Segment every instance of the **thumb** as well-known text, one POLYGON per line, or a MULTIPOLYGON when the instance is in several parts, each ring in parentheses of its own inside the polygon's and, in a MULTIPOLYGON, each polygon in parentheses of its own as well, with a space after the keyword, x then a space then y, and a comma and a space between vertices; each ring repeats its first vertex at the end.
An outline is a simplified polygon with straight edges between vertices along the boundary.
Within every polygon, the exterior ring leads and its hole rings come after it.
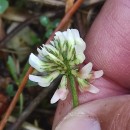
POLYGON ((124 96, 118 96, 110 98, 93 101, 80 106, 70 112, 59 124, 55 129, 56 130, 95 130, 125 130, 130 129, 129 121, 130 117, 129 110, 130 112, 130 105, 127 103, 130 102, 130 96, 126 96, 128 95, 124 96))
POLYGON ((80 115, 70 116, 69 114, 69 118, 68 116, 64 121, 60 123, 61 124, 57 126, 55 130, 101 130, 100 124, 99 121, 93 118, 88 116, 82 115, 78 114, 80 115))

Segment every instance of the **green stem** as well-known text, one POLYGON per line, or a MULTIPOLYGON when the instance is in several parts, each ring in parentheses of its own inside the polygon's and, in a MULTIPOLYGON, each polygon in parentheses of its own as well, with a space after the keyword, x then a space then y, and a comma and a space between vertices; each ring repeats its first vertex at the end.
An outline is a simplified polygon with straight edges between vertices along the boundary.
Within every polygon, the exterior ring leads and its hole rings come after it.
POLYGON ((75 83, 74 76, 70 73, 68 76, 70 84, 71 91, 72 95, 73 104, 73 108, 77 107, 79 103, 78 104, 78 99, 76 87, 75 83))
POLYGON ((24 101, 23 94, 21 92, 20 97, 20 105, 19 114, 21 114, 23 110, 23 101, 24 103, 23 99, 24 101))

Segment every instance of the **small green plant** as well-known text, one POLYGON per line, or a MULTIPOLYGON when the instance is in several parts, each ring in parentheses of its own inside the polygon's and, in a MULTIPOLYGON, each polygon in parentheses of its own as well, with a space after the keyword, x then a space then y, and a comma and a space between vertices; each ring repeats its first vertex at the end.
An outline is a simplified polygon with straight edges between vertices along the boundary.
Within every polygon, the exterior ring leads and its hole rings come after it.
MULTIPOLYGON (((10 74, 14 80, 16 85, 18 86, 19 84, 19 78, 16 68, 16 64, 12 56, 8 56, 7 64, 9 72, 10 72, 10 74)), ((14 85, 13 84, 9 84, 6 89, 6 93, 11 97, 13 97, 15 94, 16 93, 14 89, 14 85)), ((23 105, 24 99, 23 95, 21 92, 19 102, 20 106, 19 113, 21 113, 23 109, 23 105)))
POLYGON ((7 0, 0 0, 0 14, 3 14, 6 10, 8 8, 9 4, 7 0))
MULTIPOLYGON (((7 92, 8 96, 13 97, 16 93, 14 85, 15 86, 19 86, 19 85, 23 78, 30 66, 28 63, 28 60, 27 63, 25 65, 23 71, 22 69, 22 73, 18 73, 16 69, 16 64, 14 58, 12 56, 8 56, 7 64, 9 72, 12 77, 12 78, 15 82, 12 84, 8 84, 8 86, 6 88, 6 94, 7 92)), ((20 94, 19 103, 19 107, 20 105, 19 110, 19 114, 22 112, 24 103, 24 98, 23 93, 20 94)), ((29 87, 33 87, 37 85, 37 84, 31 81, 28 81, 26 86, 29 87)))
POLYGON ((53 31, 58 25, 60 21, 60 19, 55 19, 57 20, 52 21, 46 16, 41 16, 39 20, 40 20, 41 25, 45 27, 46 31, 45 36, 45 38, 49 38, 49 37, 53 31))
POLYGON ((7 65, 10 73, 12 77, 15 81, 16 84, 18 84, 18 78, 16 70, 16 66, 14 60, 11 56, 8 56, 7 65))
POLYGON ((15 94, 14 86, 11 84, 9 84, 6 88, 6 93, 11 97, 13 97, 15 94))

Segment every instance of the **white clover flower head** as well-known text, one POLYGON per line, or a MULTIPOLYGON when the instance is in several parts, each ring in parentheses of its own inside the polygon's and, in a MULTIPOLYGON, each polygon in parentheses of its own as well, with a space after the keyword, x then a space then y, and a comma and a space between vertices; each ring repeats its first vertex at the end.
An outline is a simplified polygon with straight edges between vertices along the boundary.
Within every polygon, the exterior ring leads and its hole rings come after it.
POLYGON ((68 92, 67 82, 68 72, 70 72, 77 80, 79 84, 79 89, 82 91, 86 91, 86 90, 94 93, 98 92, 98 89, 89 83, 89 80, 93 78, 93 79, 101 77, 103 75, 103 71, 102 70, 100 71, 92 72, 92 63, 90 63, 86 65, 80 70, 79 71, 78 65, 82 63, 85 59, 84 51, 86 47, 86 45, 82 38, 80 36, 78 30, 74 29, 67 29, 67 31, 61 32, 59 31, 55 33, 54 39, 52 42, 51 40, 49 45, 43 45, 39 48, 37 50, 38 52, 38 56, 36 56, 32 53, 30 54, 29 61, 30 65, 42 74, 47 74, 43 76, 41 76, 29 75, 29 79, 33 81, 38 83, 40 86, 44 87, 48 87, 51 83, 58 75, 62 74, 63 76, 61 81, 59 87, 54 94, 51 100, 51 104, 56 102, 60 99, 65 100, 69 91, 68 92))

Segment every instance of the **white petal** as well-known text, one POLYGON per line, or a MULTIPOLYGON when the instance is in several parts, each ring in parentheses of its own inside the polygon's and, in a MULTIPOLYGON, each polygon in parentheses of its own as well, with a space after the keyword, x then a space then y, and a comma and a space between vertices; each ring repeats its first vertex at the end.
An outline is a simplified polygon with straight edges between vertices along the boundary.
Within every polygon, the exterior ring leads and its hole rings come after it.
POLYGON ((75 48, 76 54, 81 53, 83 53, 84 50, 83 50, 82 46, 79 45, 75 45, 75 48))
POLYGON ((94 78, 98 78, 102 77, 104 72, 102 71, 104 70, 98 70, 100 71, 95 71, 94 74, 94 78))
POLYGON ((92 69, 92 65, 93 66, 91 62, 90 62, 84 66, 80 71, 80 77, 86 79, 90 73, 92 69))
POLYGON ((42 55, 42 50, 41 49, 37 48, 38 53, 42 55))
POLYGON ((64 31, 63 34, 65 38, 66 41, 68 37, 67 32, 68 31, 64 31))
POLYGON ((86 57, 85 57, 84 53, 79 53, 81 54, 77 54, 76 57, 75 63, 78 64, 84 63, 82 62, 84 61, 86 57))
POLYGON ((71 31, 73 35, 76 45, 82 46, 79 48, 82 48, 83 52, 86 48, 86 44, 82 38, 80 37, 79 32, 77 29, 71 29, 71 31))
POLYGON ((63 34, 66 40, 72 45, 74 45, 74 38, 70 29, 67 29, 67 31, 64 31, 63 34))
POLYGON ((30 80, 34 82, 40 82, 42 79, 42 77, 40 76, 31 75, 30 73, 29 78, 30 80))
POLYGON ((85 55, 84 55, 82 47, 78 45, 75 45, 76 59, 76 63, 78 64, 82 63, 85 59, 85 55))
POLYGON ((69 89, 63 88, 59 88, 61 89, 57 89, 54 94, 52 98, 51 99, 51 104, 52 104, 58 101, 59 99, 64 100, 65 100, 67 96, 69 91, 67 90, 69 89))
POLYGON ((69 92, 70 91, 66 88, 60 88, 59 91, 60 89, 59 93, 60 97, 61 100, 65 100, 69 92))
POLYGON ((40 76, 30 75, 29 74, 29 79, 34 82, 38 82, 39 85, 43 87, 45 87, 49 86, 51 82, 49 82, 46 80, 44 80, 46 79, 40 76))
POLYGON ((41 76, 29 75, 29 78, 31 81, 38 82, 38 83, 40 86, 45 87, 49 86, 53 80, 57 77, 58 77, 59 73, 60 72, 54 72, 48 76, 44 77, 46 76, 41 76))
POLYGON ((41 49, 42 53, 44 56, 48 55, 48 51, 46 50, 44 46, 45 46, 44 44, 43 47, 41 49))
POLYGON ((74 37, 74 39, 80 38, 79 31, 76 29, 71 29, 71 31, 74 37))
POLYGON ((41 49, 37 48, 37 50, 39 54, 38 53, 38 57, 40 60, 44 60, 45 58, 45 54, 43 54, 41 49))
POLYGON ((92 93, 98 93, 99 91, 99 89, 93 85, 91 83, 87 89, 87 91, 91 92, 92 93))
POLYGON ((64 33, 62 33, 59 31, 55 33, 56 37, 55 35, 54 39, 60 40, 60 43, 63 44, 65 40, 65 38, 63 34, 64 33))
POLYGON ((82 38, 75 39, 76 41, 76 45, 80 45, 83 50, 83 52, 86 48, 86 44, 82 38))
POLYGON ((60 98, 58 92, 57 94, 57 89, 56 91, 51 99, 50 103, 53 104, 57 102, 60 98))
POLYGON ((73 46, 75 44, 74 41, 74 39, 71 29, 67 29, 68 39, 67 37, 69 44, 70 42, 73 46))
POLYGON ((38 82, 38 85, 42 87, 47 87, 52 83, 50 82, 45 82, 47 83, 43 82, 38 82))
POLYGON ((60 38, 60 37, 62 34, 62 32, 58 31, 55 33, 56 36, 60 38))
POLYGON ((44 71, 42 67, 43 66, 43 62, 36 56, 32 53, 31 52, 29 59, 29 64, 38 71, 41 72, 43 72, 44 71))

